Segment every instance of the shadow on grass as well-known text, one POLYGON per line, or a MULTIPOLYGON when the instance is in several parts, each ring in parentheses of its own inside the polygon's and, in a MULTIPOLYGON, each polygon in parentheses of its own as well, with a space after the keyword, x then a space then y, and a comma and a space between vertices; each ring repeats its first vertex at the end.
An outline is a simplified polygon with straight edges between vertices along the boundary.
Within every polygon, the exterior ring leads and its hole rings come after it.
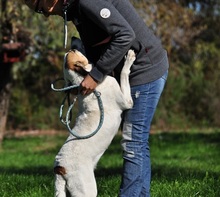
POLYGON ((8 168, 1 167, 0 170, 0 174, 15 175, 15 174, 20 175, 28 175, 26 176, 32 175, 49 176, 53 175, 53 166, 51 166, 51 168, 44 166, 40 166, 36 167, 30 167, 20 168, 6 167, 8 168))
POLYGON ((209 169, 200 170, 202 169, 195 170, 194 168, 182 167, 170 167, 166 165, 158 165, 152 167, 152 177, 156 179, 162 178, 163 180, 164 178, 168 181, 173 181, 179 179, 179 178, 188 180, 191 179, 203 180, 204 178, 208 176, 213 178, 215 179, 219 179, 220 175, 220 172, 214 172, 207 170, 209 169))
POLYGON ((166 132, 159 134, 155 134, 151 135, 151 138, 160 137, 164 137, 164 138, 168 144, 170 142, 176 144, 174 143, 185 142, 191 141, 193 140, 196 144, 196 140, 197 141, 208 143, 214 143, 219 146, 220 146, 220 132, 206 133, 190 133, 186 132, 180 133, 173 133, 166 132))
POLYGON ((100 167, 102 168, 97 168, 99 169, 95 170, 95 176, 98 177, 103 177, 114 176, 118 176, 122 174, 122 168, 118 167, 112 168, 114 167, 108 168, 100 167))

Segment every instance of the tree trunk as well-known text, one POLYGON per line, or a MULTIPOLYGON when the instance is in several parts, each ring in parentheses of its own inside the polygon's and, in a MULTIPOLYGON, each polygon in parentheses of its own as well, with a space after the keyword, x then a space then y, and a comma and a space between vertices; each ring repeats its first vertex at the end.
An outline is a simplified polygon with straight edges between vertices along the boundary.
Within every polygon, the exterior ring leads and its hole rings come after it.
POLYGON ((10 82, 11 80, 11 75, 10 75, 12 64, 10 63, 6 64, 1 61, 0 64, 0 145, 2 141, 3 140, 6 128, 7 118, 9 105, 10 95, 11 86, 10 82))

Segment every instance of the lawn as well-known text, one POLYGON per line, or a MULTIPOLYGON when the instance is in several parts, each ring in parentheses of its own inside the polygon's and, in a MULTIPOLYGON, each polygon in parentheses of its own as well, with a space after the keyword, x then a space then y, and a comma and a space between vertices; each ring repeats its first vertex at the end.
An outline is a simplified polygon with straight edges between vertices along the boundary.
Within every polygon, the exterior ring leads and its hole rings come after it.
MULTIPOLYGON (((152 172, 151 197, 220 197, 220 131, 212 131, 204 133, 197 131, 189 132, 172 132, 152 134, 150 138, 152 165, 152 172)), ((54 157, 58 151, 65 139, 65 135, 56 135, 54 136, 24 137, 18 138, 6 138, 3 142, 0 152, 0 197, 53 197, 53 165, 54 157)), ((122 160, 121 158, 120 135, 117 135, 109 148, 100 161, 95 172, 97 179, 99 197, 116 197, 119 189, 122 160)))

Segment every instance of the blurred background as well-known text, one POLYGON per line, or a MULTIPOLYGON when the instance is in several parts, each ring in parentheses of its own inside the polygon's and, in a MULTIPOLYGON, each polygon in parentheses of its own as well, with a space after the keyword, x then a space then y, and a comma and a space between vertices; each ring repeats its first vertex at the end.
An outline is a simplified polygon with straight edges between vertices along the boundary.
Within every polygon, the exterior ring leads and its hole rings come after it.
MULTIPOLYGON (((170 131, 175 130, 186 130, 195 128, 200 129, 215 128, 219 128, 220 124, 220 87, 220 30, 219 26, 220 22, 220 0, 133 0, 132 3, 146 23, 162 40, 163 45, 168 51, 170 63, 169 75, 167 83, 159 104, 153 123, 152 130, 170 131)), ((50 16, 48 19, 41 15, 36 14, 18 1, 14 0, 1 0, 1 31, 0 38, 1 42, 0 51, 0 141, 9 131, 20 130, 48 130, 52 129, 59 130, 65 129, 59 120, 59 107, 63 97, 62 93, 53 92, 50 87, 51 82, 55 79, 62 76, 62 69, 63 55, 70 48, 64 49, 63 44, 63 18, 56 16, 50 16)), ((75 28, 70 21, 68 25, 68 46, 70 46, 70 41, 72 36, 78 36, 75 28)))

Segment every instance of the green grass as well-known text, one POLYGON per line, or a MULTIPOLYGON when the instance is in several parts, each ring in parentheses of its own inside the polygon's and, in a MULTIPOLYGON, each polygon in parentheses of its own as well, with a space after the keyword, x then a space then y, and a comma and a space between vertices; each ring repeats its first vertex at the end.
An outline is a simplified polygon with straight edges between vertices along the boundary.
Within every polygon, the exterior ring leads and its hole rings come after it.
MULTIPOLYGON (((212 131, 207 134, 197 132, 165 133, 151 135, 150 140, 151 148, 152 170, 151 197, 220 197, 220 132, 216 132, 212 131)), ((0 197, 48 197, 53 196, 53 187, 54 182, 53 175, 53 162, 55 156, 65 139, 65 136, 60 136, 27 137, 19 138, 8 138, 4 140, 0 152, 0 197)), ((95 172, 96 174, 99 194, 98 197, 116 197, 119 189, 122 161, 121 157, 120 136, 116 136, 113 142, 105 154, 101 159, 95 172)))

